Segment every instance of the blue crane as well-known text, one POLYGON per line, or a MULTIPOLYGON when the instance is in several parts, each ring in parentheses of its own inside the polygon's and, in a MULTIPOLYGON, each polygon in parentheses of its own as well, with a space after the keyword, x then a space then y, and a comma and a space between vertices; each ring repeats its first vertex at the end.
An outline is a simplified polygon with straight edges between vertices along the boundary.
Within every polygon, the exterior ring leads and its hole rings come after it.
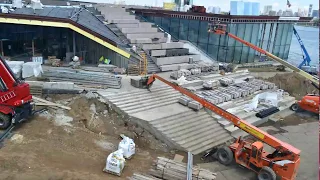
POLYGON ((311 59, 301 39, 296 29, 294 28, 296 27, 293 27, 293 31, 298 40, 299 43, 304 54, 303 56, 303 60, 299 66, 298 67, 300 70, 302 67, 303 66, 310 66, 311 59))

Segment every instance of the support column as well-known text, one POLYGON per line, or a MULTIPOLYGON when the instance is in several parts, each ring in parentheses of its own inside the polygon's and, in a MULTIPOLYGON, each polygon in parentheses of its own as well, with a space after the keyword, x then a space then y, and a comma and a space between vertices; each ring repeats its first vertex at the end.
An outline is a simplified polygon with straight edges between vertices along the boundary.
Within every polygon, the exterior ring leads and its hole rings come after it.
POLYGON ((75 33, 73 30, 73 54, 75 57, 76 53, 76 44, 75 33))
POLYGON ((4 56, 3 43, 3 42, 4 41, 0 40, 1 51, 1 55, 4 56))
POLYGON ((34 43, 34 39, 32 39, 32 53, 34 57, 35 55, 35 50, 34 43))

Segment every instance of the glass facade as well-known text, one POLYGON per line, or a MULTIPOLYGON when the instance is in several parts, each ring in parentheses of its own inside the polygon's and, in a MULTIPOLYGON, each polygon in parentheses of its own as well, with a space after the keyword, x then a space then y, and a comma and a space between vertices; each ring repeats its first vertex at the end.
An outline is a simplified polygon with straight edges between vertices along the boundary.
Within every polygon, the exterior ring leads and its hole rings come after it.
MULTIPOLYGON (((221 62, 234 63, 248 63, 265 59, 258 52, 235 40, 224 35, 219 35, 207 32, 208 28, 208 21, 195 20, 178 18, 161 17, 153 16, 143 16, 148 20, 158 25, 166 31, 170 33, 172 37, 176 39, 189 41, 208 54, 213 59, 221 62)), ((264 49, 281 58, 286 59, 288 58, 289 51, 292 38, 293 28, 293 24, 267 23, 237 23, 233 24, 228 24, 227 31, 251 43, 264 49)))

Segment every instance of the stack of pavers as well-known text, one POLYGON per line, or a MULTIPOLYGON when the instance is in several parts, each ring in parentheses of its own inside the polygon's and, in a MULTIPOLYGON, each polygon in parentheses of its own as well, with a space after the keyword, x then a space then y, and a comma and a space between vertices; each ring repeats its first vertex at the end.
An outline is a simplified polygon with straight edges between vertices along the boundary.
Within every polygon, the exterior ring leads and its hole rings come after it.
POLYGON ((121 77, 110 74, 94 72, 78 71, 70 70, 48 70, 44 72, 44 77, 48 78, 51 81, 74 82, 75 84, 82 85, 91 85, 102 86, 106 88, 117 88, 117 89, 121 88, 121 77))
MULTIPOLYGON (((234 83, 226 87, 218 87, 215 89, 211 90, 199 91, 195 93, 198 96, 206 100, 211 103, 216 104, 221 104, 221 103, 230 101, 233 99, 244 97, 251 95, 260 90, 273 89, 277 88, 274 83, 266 82, 262 80, 257 80, 255 79, 249 82, 234 83)), ((189 105, 192 101, 187 97, 183 96, 179 98, 179 103, 189 107, 193 109, 197 110, 202 108, 202 106, 196 105, 189 105)), ((229 83, 234 82, 233 80, 229 79, 223 79, 225 80, 219 82, 228 84, 229 83)))

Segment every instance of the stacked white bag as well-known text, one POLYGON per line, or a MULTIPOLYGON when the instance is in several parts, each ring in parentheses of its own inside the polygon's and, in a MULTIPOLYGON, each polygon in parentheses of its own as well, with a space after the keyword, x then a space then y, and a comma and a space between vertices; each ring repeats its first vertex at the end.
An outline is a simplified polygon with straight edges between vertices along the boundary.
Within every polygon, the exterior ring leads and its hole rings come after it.
POLYGON ((118 146, 118 150, 123 150, 123 154, 126 159, 131 159, 131 158, 135 153, 135 144, 133 140, 128 137, 127 137, 123 135, 120 136, 123 138, 120 142, 118 146))
POLYGON ((110 154, 107 159, 105 169, 104 167, 103 171, 106 172, 120 176, 124 168, 125 164, 125 160, 123 156, 123 150, 121 149, 118 150, 110 154))

